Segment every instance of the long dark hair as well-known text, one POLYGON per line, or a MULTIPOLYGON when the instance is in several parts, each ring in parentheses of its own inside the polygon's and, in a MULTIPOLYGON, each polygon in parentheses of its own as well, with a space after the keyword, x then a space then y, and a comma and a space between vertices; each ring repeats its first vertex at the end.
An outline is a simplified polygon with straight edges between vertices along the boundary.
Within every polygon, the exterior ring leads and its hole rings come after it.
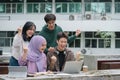
POLYGON ((22 32, 22 36, 24 41, 30 41, 33 36, 32 34, 32 36, 27 38, 27 33, 26 35, 27 30, 29 30, 33 27, 35 27, 36 30, 36 26, 33 22, 29 21, 28 22, 27 21, 23 27, 22 32))

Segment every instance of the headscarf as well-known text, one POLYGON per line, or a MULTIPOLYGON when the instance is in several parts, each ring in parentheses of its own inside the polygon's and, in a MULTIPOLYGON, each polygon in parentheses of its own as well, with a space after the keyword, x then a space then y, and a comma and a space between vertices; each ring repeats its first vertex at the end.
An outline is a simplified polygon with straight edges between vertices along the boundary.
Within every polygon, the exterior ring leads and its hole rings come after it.
POLYGON ((28 46, 28 53, 27 60, 33 63, 36 63, 38 70, 38 72, 42 72, 44 68, 45 68, 47 64, 43 62, 45 62, 46 61, 46 57, 45 53, 41 52, 40 52, 39 48, 41 47, 44 42, 46 42, 45 38, 41 36, 34 36, 31 40, 28 46), (43 60, 44 60, 45 61, 43 61, 43 60))

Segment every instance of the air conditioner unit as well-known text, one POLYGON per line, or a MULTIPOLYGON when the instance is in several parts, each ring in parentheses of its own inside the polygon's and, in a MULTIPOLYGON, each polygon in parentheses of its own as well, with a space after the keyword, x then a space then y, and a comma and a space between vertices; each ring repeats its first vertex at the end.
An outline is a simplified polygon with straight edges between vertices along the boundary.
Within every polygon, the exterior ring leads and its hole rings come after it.
POLYGON ((86 14, 85 17, 86 20, 90 20, 92 16, 90 15, 92 14, 86 14))
POLYGON ((69 20, 74 20, 74 18, 75 20, 74 15, 69 15, 69 20))
POLYGON ((108 19, 107 16, 103 16, 102 15, 101 20, 107 20, 108 19))

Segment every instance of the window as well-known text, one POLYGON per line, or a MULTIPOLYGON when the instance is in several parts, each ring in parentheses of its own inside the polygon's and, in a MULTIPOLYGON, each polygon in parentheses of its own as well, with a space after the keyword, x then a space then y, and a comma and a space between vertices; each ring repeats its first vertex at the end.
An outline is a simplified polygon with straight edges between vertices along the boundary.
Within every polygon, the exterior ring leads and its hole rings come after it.
POLYGON ((115 32, 116 36, 115 41, 115 48, 120 48, 120 32, 115 32))
POLYGON ((111 8, 112 4, 111 0, 85 0, 85 11, 90 11, 96 13, 111 13, 111 8))
POLYGON ((0 31, 0 47, 11 47, 13 40, 14 35, 14 31, 0 31))
POLYGON ((55 4, 56 8, 56 13, 80 13, 81 11, 81 3, 79 1, 78 3, 74 2, 63 2, 59 3, 61 2, 56 2, 56 6, 55 4))
POLYGON ((23 4, 21 3, 1 3, 0 6, 0 13, 23 13, 23 4))
MULTIPOLYGON (((68 47, 75 48, 80 48, 81 46, 80 47, 81 43, 81 35, 79 35, 74 41, 69 44, 68 43, 68 47)), ((68 36, 71 36, 75 34, 75 32, 70 32, 72 31, 68 32, 66 31, 68 34, 68 36)))
POLYGON ((115 2, 115 13, 120 13, 120 2, 115 2))
POLYGON ((17 13, 23 13, 23 4, 17 4, 17 13))
POLYGON ((39 11, 38 12, 39 7, 38 4, 33 4, 29 3, 31 4, 27 4, 27 12, 30 13, 38 13, 39 11))
POLYGON ((51 13, 52 11, 52 3, 28 3, 27 6, 27 13, 51 13))
POLYGON ((80 13, 81 11, 81 4, 79 3, 70 3, 69 6, 69 13, 80 13))
POLYGON ((109 39, 104 39, 99 36, 101 35, 96 35, 96 32, 85 32, 85 47, 88 48, 110 48, 111 46, 111 39, 107 38, 109 39))
POLYGON ((0 13, 5 13, 5 4, 1 4, 0 2, 0 13))

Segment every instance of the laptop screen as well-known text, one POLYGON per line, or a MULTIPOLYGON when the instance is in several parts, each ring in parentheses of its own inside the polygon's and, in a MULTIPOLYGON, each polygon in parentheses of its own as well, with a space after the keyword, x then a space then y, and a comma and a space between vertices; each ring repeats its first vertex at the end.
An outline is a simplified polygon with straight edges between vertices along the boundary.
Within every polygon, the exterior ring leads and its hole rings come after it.
POLYGON ((74 74, 75 73, 79 73, 82 67, 83 63, 83 61, 67 61, 65 64, 65 66, 63 72, 66 73, 74 74))
POLYGON ((8 77, 27 77, 27 67, 25 66, 8 66, 8 70, 9 72, 8 73, 8 77))

